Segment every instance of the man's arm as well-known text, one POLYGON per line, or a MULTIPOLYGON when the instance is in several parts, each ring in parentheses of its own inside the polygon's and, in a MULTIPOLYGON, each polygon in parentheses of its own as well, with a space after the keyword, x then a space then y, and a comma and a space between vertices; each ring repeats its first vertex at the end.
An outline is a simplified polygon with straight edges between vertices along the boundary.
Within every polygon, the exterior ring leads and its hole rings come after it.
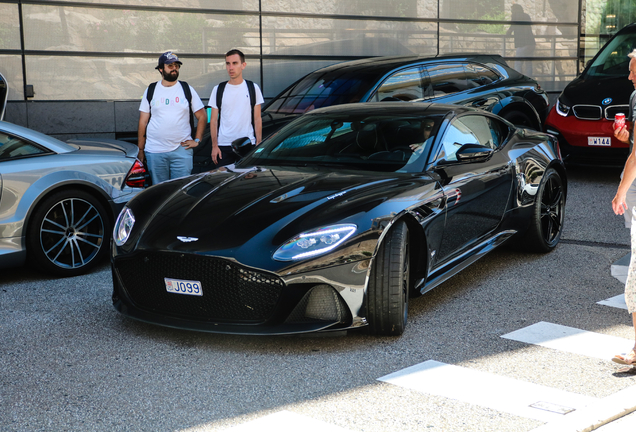
POLYGON ((261 106, 262 105, 258 104, 254 106, 254 127, 255 131, 256 145, 260 144, 262 140, 262 125, 261 110, 261 106))
POLYGON ((211 108, 210 136, 211 136, 212 147, 211 156, 214 163, 217 164, 219 159, 222 159, 221 152, 218 146, 218 116, 219 112, 218 108, 211 108))
POLYGON ((144 152, 146 140, 146 133, 147 127, 150 117, 150 113, 145 113, 147 112, 140 111, 139 121, 138 128, 138 143, 139 151, 138 158, 142 163, 145 162, 145 156, 144 152))
MULTIPOLYGON (((626 195, 629 188, 636 178, 636 146, 633 146, 632 151, 627 160, 624 168, 622 177, 616 194, 612 202, 612 208, 616 215, 622 215, 628 208, 626 201, 626 195)), ((626 125, 619 129, 615 130, 614 135, 618 140, 625 143, 629 142, 629 132, 626 125)), ((632 127, 636 128, 636 121, 632 127)))
MULTIPOLYGON (((198 122, 197 127, 194 138, 200 140, 202 139, 207 123, 207 114, 204 108, 202 108, 194 113, 195 117, 196 117, 198 122)), ((188 140, 181 143, 181 145, 187 149, 195 148, 199 145, 196 141, 192 140, 188 140)))

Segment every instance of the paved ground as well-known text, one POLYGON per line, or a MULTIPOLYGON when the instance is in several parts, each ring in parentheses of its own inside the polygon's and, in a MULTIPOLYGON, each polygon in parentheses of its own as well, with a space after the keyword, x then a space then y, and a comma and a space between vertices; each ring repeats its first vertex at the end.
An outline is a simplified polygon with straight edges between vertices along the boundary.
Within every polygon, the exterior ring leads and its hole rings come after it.
POLYGON ((507 431, 588 430, 599 413, 607 419, 636 406, 636 375, 616 372, 620 367, 608 361, 617 350, 628 351, 634 337, 627 312, 617 302, 597 303, 621 295, 622 284, 610 275, 610 265, 628 253, 628 232, 609 207, 618 182, 618 170, 571 169, 567 221, 562 244, 550 255, 531 255, 508 249, 499 249, 425 296, 411 301, 408 329, 401 338, 377 338, 358 333, 297 337, 242 337, 185 332, 138 323, 118 315, 110 304, 111 276, 106 264, 92 275, 53 281, 27 269, 3 270, 0 279, 0 431, 78 430, 187 431, 299 430, 342 431, 507 431))

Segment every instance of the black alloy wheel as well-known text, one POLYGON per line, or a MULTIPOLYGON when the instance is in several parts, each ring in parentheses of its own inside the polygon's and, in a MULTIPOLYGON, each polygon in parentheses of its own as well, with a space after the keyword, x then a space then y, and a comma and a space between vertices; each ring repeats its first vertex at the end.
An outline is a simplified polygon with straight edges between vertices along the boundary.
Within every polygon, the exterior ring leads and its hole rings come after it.
POLYGON ((524 246, 529 250, 537 252, 549 252, 556 247, 560 239, 562 232, 564 219, 565 197, 563 182, 559 174, 553 168, 549 168, 544 175, 535 199, 530 227, 527 233, 524 246))
POLYGON ((401 221, 396 223, 382 243, 372 266, 366 300, 367 317, 370 333, 380 335, 400 336, 404 331, 407 323, 408 309, 408 302, 411 284, 408 228, 405 222, 401 221))
POLYGON ((29 228, 27 238, 27 252, 32 257, 39 268, 59 276, 73 276, 85 273, 93 267, 105 253, 107 249, 110 230, 110 224, 106 211, 99 201, 87 193, 79 190, 65 190, 54 194, 48 197, 39 205, 29 223, 29 228))

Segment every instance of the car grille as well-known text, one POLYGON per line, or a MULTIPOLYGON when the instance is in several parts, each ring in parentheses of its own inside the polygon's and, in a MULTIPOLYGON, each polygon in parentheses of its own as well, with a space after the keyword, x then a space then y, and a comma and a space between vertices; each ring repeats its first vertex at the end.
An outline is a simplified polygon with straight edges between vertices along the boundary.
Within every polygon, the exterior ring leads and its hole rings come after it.
POLYGON ((616 105, 614 106, 608 106, 605 110, 605 118, 609 120, 614 120, 616 114, 618 113, 622 113, 626 115, 627 116, 629 112, 629 105, 616 105))
POLYGON ((587 120, 600 120, 602 116, 602 109, 600 106, 588 105, 574 105, 573 110, 574 114, 577 118, 587 120))
MULTIPOLYGON (((575 116, 580 119, 587 120, 600 120, 603 116, 603 108, 595 105, 575 105, 572 109, 575 116)), ((614 105, 606 107, 604 117, 608 120, 614 120, 616 113, 623 113, 627 114, 629 111, 629 105, 614 105)))
POLYGON ((254 270, 225 259, 220 258, 178 253, 141 253, 129 258, 120 258, 116 260, 115 267, 129 297, 140 308, 173 316, 206 321, 216 321, 254 323, 264 322, 272 315, 284 288, 284 282, 275 275, 254 270), (197 281, 201 283, 203 295, 197 296, 178 294, 167 292, 164 277, 174 279, 197 281))

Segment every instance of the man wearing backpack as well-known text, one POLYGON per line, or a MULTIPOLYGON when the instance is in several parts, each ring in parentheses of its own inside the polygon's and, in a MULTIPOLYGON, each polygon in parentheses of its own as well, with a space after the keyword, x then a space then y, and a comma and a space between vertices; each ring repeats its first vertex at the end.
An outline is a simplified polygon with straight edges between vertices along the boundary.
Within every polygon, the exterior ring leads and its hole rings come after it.
POLYGON ((171 52, 166 52, 159 57, 157 69, 163 78, 159 81, 151 84, 146 90, 141 100, 138 133, 139 159, 147 164, 154 185, 166 180, 191 175, 193 163, 193 148, 197 147, 203 135, 207 122, 207 118, 203 104, 195 90, 185 82, 178 81, 179 72, 182 62, 171 52), (194 140, 192 136, 194 122, 194 115, 198 121, 194 140))
POLYGON ((245 57, 241 51, 234 49, 226 53, 225 58, 229 80, 214 87, 209 100, 211 108, 210 132, 212 144, 211 158, 216 167, 229 165, 235 162, 237 158, 231 148, 232 141, 244 137, 249 137, 253 144, 257 145, 261 142, 262 134, 261 105, 264 101, 260 88, 255 83, 243 79, 242 73, 246 66, 245 57))

